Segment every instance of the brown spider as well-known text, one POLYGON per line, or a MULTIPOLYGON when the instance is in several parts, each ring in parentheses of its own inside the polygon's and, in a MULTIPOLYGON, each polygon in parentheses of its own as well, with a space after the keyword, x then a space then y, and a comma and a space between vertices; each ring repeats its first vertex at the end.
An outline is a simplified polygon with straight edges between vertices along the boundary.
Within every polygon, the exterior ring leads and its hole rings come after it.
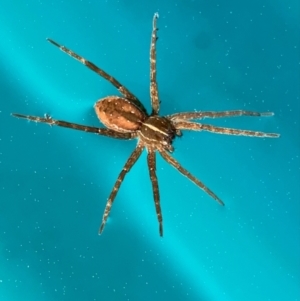
POLYGON ((160 200, 157 176, 156 173, 156 151, 170 164, 180 172, 203 190, 220 204, 224 205, 221 199, 205 185, 179 164, 169 153, 174 151, 172 143, 176 136, 181 136, 181 130, 207 131, 222 134, 277 138, 279 134, 227 128, 193 122, 194 119, 229 117, 238 116, 259 116, 263 117, 275 115, 271 112, 260 113, 256 112, 239 110, 216 112, 211 111, 205 112, 189 112, 177 113, 165 116, 159 116, 159 111, 160 103, 156 78, 156 60, 157 22, 158 14, 155 13, 153 19, 153 27, 151 36, 150 59, 150 90, 152 113, 149 115, 142 104, 126 87, 122 85, 113 77, 92 63, 72 51, 50 39, 48 41, 98 74, 107 80, 118 89, 123 96, 108 96, 97 101, 94 107, 99 120, 108 128, 100 128, 82 125, 54 119, 47 115, 40 117, 25 115, 14 113, 13 116, 30 120, 74 129, 119 139, 130 139, 137 138, 138 142, 136 147, 125 164, 119 176, 107 201, 99 232, 101 234, 106 223, 113 202, 125 176, 136 162, 145 148, 147 151, 147 161, 153 190, 156 212, 159 224, 159 232, 161 237, 163 234, 162 217, 160 205, 160 200))

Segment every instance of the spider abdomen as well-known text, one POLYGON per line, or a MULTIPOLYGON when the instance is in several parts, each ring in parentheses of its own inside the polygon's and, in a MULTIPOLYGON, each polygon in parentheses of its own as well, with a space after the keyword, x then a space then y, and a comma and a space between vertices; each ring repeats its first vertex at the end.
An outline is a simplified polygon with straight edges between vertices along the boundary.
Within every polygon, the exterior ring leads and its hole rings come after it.
POLYGON ((128 99, 116 96, 111 96, 104 98, 97 101, 94 107, 97 115, 100 121, 108 128, 122 133, 127 132, 133 132, 139 129, 144 121, 147 117, 145 113, 128 99))

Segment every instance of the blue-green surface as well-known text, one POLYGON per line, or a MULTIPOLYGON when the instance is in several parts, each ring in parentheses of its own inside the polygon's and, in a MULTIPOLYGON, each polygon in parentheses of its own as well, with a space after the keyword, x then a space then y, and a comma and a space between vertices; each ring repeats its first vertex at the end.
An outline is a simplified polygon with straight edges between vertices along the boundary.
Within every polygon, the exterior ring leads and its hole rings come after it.
POLYGON ((300 300, 300 244, 299 107, 299 2, 295 0, 279 1, 256 0, 252 1, 142 1, 134 0, 68 1, 1 0, 0 16, 0 296, 0 301, 23 300, 55 301, 66 300, 202 300, 207 301, 300 300), (124 84, 150 109, 149 92, 149 48, 153 12, 159 12, 157 55, 158 80, 162 114, 184 111, 243 109, 257 111, 275 111, 275 117, 220 119, 206 122, 224 126, 281 133, 280 139, 264 139, 191 132, 176 140, 174 157, 206 184, 227 204, 222 208, 202 191, 158 157, 157 164, 164 224, 164 237, 160 239, 146 162, 145 152, 123 183, 102 236, 96 235, 107 198, 124 163, 135 146, 136 141, 121 141, 76 131, 18 120, 9 115, 13 112, 42 116, 47 113, 56 118, 94 126, 100 125, 92 108, 97 99, 119 93, 110 84, 47 42, 47 36, 65 45, 100 66, 124 84))

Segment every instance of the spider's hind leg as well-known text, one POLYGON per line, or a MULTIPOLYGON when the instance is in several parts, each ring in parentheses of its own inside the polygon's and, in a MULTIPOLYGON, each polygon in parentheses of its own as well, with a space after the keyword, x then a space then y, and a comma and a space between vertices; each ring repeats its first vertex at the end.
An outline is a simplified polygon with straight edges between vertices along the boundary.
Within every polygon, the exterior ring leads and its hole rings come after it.
POLYGON ((116 181, 112 191, 107 201, 105 209, 102 220, 102 223, 99 229, 99 234, 101 234, 102 233, 110 212, 112 204, 123 181, 126 175, 130 170, 132 167, 136 162, 140 156, 144 148, 144 146, 143 145, 139 143, 128 159, 118 177, 117 181, 116 181))
POLYGON ((26 119, 30 121, 34 121, 36 122, 49 124, 50 126, 54 125, 59 126, 81 131, 93 133, 118 139, 131 139, 135 138, 135 137, 134 133, 120 133, 111 129, 94 127, 90 126, 82 125, 70 122, 60 120, 52 119, 52 117, 46 114, 42 117, 27 115, 16 113, 15 113, 10 114, 14 117, 19 118, 26 119))
POLYGON ((53 40, 47 37, 47 41, 59 48, 59 49, 72 57, 77 60, 90 69, 108 81, 119 90, 120 93, 126 98, 132 101, 140 108, 145 112, 146 112, 146 110, 140 101, 124 86, 112 76, 107 73, 103 70, 91 62, 82 57, 66 47, 59 44, 53 40))
POLYGON ((151 150, 148 151, 147 159, 150 177, 152 185, 153 193, 155 204, 156 212, 159 224, 159 230, 160 236, 163 236, 162 214, 161 212, 160 201, 158 182, 156 172, 156 161, 155 152, 151 150))

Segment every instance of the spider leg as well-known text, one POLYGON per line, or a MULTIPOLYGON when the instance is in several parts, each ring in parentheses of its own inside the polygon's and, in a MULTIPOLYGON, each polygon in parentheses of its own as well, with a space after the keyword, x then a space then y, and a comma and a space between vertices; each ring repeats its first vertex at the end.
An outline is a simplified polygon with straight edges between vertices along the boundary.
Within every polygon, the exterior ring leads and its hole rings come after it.
POLYGON ((189 120, 193 119, 212 118, 228 117, 245 116, 258 116, 263 117, 272 116, 275 114, 272 112, 262 112, 264 113, 250 111, 238 110, 234 110, 230 111, 224 111, 220 112, 210 111, 189 112, 177 113, 170 115, 167 116, 167 118, 174 121, 189 120))
POLYGON ((163 235, 162 216, 160 204, 160 197, 159 193, 158 182, 156 172, 156 159, 155 152, 152 150, 148 150, 147 161, 152 185, 153 193, 155 204, 156 212, 159 224, 159 230, 160 236, 164 236, 163 235))
POLYGON ((214 126, 212 125, 202 124, 189 121, 182 121, 175 123, 175 125, 176 129, 185 130, 206 131, 222 134, 231 135, 238 135, 242 136, 259 137, 278 138, 280 135, 276 133, 266 133, 257 131, 245 130, 236 129, 221 127, 214 126))
POLYGON ((159 110, 159 105, 160 107, 158 92, 158 87, 156 79, 156 42, 158 38, 157 37, 157 31, 158 29, 156 25, 158 16, 158 13, 155 13, 153 19, 153 26, 151 38, 150 57, 150 91, 151 101, 152 111, 152 115, 154 115, 158 114, 159 110))
POLYGON ((59 49, 77 60, 99 75, 109 81, 112 85, 116 87, 124 97, 130 100, 131 100, 137 105, 145 112, 147 111, 144 107, 136 97, 124 86, 113 77, 100 68, 96 66, 96 65, 82 57, 66 47, 61 45, 49 38, 47 38, 47 41, 58 47, 59 49))
POLYGON ((26 115, 15 113, 13 113, 12 116, 19 118, 27 119, 28 120, 37 122, 46 123, 50 125, 54 125, 64 127, 71 128, 71 129, 94 133, 105 136, 108 136, 113 138, 124 139, 130 139, 135 138, 135 134, 131 133, 121 133, 108 129, 104 128, 100 128, 82 125, 68 122, 59 120, 52 119, 49 115, 45 115, 45 117, 41 117, 26 115))
POLYGON ((102 220, 102 223, 99 229, 99 234, 101 234, 102 233, 111 209, 112 204, 123 181, 126 175, 130 170, 132 167, 136 162, 140 156, 144 148, 143 144, 139 143, 128 159, 119 175, 111 193, 107 201, 105 209, 102 220))
POLYGON ((189 171, 182 167, 180 163, 171 156, 164 150, 159 150, 160 153, 164 160, 165 160, 178 170, 181 173, 185 176, 195 184, 203 190, 214 199, 221 205, 224 205, 223 201, 215 194, 204 184, 191 174, 189 171))

